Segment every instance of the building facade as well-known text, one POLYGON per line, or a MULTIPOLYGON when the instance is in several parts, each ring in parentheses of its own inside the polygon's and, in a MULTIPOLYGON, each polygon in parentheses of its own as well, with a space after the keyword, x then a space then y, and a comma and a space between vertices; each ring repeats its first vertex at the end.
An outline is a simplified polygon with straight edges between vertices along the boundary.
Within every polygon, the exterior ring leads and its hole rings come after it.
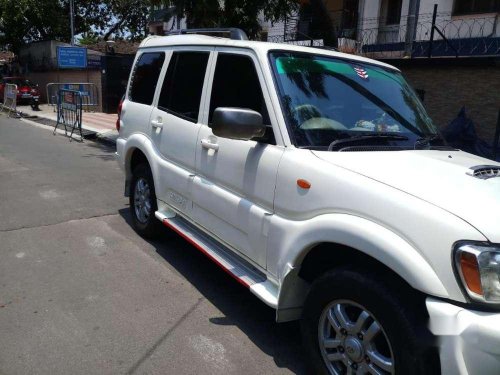
POLYGON ((379 58, 416 57, 427 57, 431 48, 431 55, 436 57, 453 56, 493 56, 500 55, 500 1, 496 0, 320 0, 303 2, 300 11, 285 22, 269 26, 268 34, 271 41, 283 41, 304 40, 306 35, 310 35, 312 39, 330 38, 335 40, 334 46, 344 51, 379 58), (330 21, 330 27, 325 28, 319 38, 313 27, 319 22, 324 22, 318 18, 317 14, 327 14, 330 21), (322 7, 323 12, 316 11, 316 16, 307 9, 322 7))

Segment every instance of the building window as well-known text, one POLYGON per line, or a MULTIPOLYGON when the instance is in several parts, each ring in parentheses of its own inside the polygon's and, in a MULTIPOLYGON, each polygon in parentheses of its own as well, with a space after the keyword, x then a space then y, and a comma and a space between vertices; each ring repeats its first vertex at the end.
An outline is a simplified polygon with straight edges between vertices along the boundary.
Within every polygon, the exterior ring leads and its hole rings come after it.
POLYGON ((453 14, 456 15, 476 14, 487 13, 500 13, 500 0, 455 0, 453 14))
POLYGON ((381 15, 382 19, 381 25, 399 25, 401 20, 402 0, 382 0, 381 5, 381 15))

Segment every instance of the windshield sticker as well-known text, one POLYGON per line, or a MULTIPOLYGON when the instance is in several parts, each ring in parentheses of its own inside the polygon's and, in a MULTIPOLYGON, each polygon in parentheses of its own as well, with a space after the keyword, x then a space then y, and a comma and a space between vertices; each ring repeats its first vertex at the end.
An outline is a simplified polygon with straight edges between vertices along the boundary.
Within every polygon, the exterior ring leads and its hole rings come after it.
POLYGON ((353 68, 358 76, 363 79, 365 79, 365 80, 369 78, 367 71, 363 68, 359 66, 353 66, 353 68))
POLYGON ((404 83, 399 73, 386 70, 382 67, 370 66, 364 66, 354 63, 349 63, 339 60, 331 59, 291 57, 278 57, 275 62, 278 74, 308 74, 327 74, 330 72, 353 77, 358 76, 368 83, 373 80, 380 81, 395 81, 400 84, 404 83))

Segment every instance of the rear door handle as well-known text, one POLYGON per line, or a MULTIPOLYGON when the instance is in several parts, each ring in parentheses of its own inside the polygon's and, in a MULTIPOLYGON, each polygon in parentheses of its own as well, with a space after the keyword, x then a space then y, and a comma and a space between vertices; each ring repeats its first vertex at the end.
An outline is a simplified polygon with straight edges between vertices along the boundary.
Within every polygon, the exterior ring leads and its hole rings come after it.
POLYGON ((155 128, 161 128, 159 129, 163 128, 163 124, 161 119, 151 120, 151 125, 155 128))
POLYGON ((211 149, 215 151, 218 151, 219 147, 220 146, 216 143, 209 142, 211 141, 207 139, 202 139, 201 142, 202 147, 206 149, 211 149))

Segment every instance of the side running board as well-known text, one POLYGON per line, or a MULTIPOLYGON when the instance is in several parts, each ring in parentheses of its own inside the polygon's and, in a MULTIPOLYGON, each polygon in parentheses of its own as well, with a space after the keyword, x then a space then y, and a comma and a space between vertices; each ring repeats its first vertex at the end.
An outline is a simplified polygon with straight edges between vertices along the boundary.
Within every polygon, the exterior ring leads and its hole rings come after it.
POLYGON ((277 309, 278 293, 278 289, 276 285, 267 279, 266 275, 254 267, 231 250, 189 222, 178 215, 174 217, 169 217, 157 210, 155 216, 167 227, 173 230, 190 243, 241 284, 250 289, 250 291, 270 307, 277 309))

